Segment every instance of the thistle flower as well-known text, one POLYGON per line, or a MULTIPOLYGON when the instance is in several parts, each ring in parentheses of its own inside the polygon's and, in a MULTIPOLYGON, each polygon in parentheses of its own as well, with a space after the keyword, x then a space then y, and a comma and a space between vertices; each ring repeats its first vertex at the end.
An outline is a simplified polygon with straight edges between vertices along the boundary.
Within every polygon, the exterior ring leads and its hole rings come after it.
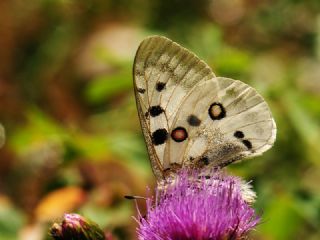
POLYGON ((192 172, 184 170, 179 173, 173 183, 169 184, 161 184, 156 190, 156 198, 147 198, 147 213, 146 217, 142 217, 139 211, 139 215, 137 232, 140 240, 225 240, 230 239, 237 240, 245 238, 250 230, 254 228, 258 223, 260 219, 256 214, 253 208, 249 205, 248 200, 251 201, 254 194, 247 184, 238 178, 224 175, 220 173, 212 173, 210 178, 202 177, 198 178, 198 172, 192 172))
POLYGON ((103 231, 99 227, 96 223, 88 220, 80 215, 72 213, 73 214, 65 214, 63 219, 61 223, 54 223, 50 230, 50 234, 54 240, 59 240, 105 240, 105 236, 103 231))

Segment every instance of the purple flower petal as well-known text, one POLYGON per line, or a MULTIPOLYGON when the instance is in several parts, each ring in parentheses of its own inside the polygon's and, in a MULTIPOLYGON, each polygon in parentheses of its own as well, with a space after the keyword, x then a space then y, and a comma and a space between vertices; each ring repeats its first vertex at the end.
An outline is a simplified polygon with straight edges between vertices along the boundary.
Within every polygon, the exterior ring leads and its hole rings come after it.
POLYGON ((185 170, 180 172, 172 183, 168 184, 163 184, 157 188, 155 200, 151 198, 147 198, 147 214, 145 218, 139 216, 139 226, 137 230, 140 240, 184 240, 188 239, 197 240, 213 240, 242 239, 253 228, 257 225, 260 219, 255 213, 254 209, 246 201, 243 194, 244 184, 239 178, 224 175, 220 173, 212 173, 210 180, 203 177, 197 178, 199 172, 195 171, 185 170))

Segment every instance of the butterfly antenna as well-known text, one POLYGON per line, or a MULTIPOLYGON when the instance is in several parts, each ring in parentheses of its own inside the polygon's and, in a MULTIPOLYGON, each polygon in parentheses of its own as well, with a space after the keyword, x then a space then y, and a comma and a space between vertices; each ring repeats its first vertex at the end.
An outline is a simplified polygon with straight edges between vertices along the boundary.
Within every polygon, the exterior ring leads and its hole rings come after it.
POLYGON ((147 200, 147 198, 140 196, 128 195, 126 195, 123 197, 129 200, 135 200, 142 199, 147 200))

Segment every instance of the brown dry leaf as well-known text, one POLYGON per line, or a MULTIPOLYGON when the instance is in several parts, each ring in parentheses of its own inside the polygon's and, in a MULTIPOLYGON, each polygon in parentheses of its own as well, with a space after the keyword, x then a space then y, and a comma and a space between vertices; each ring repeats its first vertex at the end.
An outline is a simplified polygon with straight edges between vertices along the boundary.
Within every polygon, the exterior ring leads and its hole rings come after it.
POLYGON ((66 188, 59 189, 50 193, 43 198, 40 202, 36 208, 35 213, 37 220, 42 221, 48 221, 59 218, 65 213, 74 211, 77 208, 83 203, 86 197, 85 192, 81 188, 77 187, 64 187, 66 188))

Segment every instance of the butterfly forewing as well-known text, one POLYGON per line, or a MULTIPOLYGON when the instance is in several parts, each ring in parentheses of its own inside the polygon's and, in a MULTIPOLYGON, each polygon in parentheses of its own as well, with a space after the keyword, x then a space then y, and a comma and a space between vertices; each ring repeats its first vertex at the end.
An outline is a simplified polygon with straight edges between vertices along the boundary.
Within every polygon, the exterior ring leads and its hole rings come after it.
POLYGON ((158 180, 164 179, 166 172, 172 172, 176 169, 184 166, 201 167, 221 167, 244 157, 258 155, 270 148, 275 140, 276 128, 268 106, 261 96, 251 87, 239 81, 225 78, 216 78, 209 66, 188 50, 164 37, 154 36, 146 39, 141 43, 136 55, 133 69, 135 93, 140 121, 146 141, 152 168, 158 180))
POLYGON ((153 169, 158 178, 160 174, 155 172, 164 171, 164 150, 167 140, 170 136, 170 126, 185 96, 197 82, 209 80, 215 76, 209 66, 191 52, 168 39, 163 37, 156 36, 145 39, 141 44, 136 54, 133 71, 136 97, 140 120, 144 133, 153 169))

